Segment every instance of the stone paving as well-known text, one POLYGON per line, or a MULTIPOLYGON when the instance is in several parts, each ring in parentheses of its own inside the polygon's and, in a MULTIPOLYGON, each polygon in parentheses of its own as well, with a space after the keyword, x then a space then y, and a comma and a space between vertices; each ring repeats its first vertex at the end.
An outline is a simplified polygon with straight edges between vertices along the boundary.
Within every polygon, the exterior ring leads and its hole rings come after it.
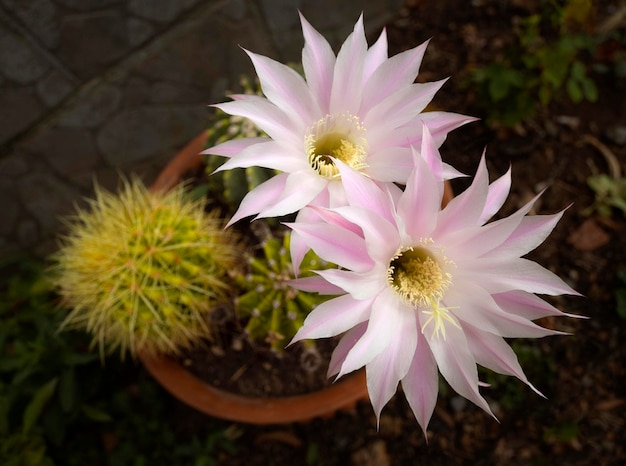
POLYGON ((299 61, 303 42, 297 13, 298 9, 337 48, 350 31, 362 10, 365 15, 366 30, 371 41, 384 24, 396 15, 403 0, 19 0, 0 0, 0 212, 0 258, 26 251, 43 257, 55 249, 62 216, 73 213, 75 205, 91 194, 94 181, 108 189, 116 189, 120 174, 136 173, 149 184, 170 156, 205 127, 210 111, 208 104, 224 100, 224 91, 236 85, 241 74, 252 74, 251 65, 241 46, 283 61, 299 61))

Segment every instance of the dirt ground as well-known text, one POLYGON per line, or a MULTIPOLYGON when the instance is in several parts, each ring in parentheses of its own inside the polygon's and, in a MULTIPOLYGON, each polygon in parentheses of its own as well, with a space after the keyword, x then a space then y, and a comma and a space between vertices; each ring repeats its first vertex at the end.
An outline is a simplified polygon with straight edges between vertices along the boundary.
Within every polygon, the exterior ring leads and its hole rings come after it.
MULTIPOLYGON (((305 424, 263 427, 238 425, 237 454, 222 453, 219 464, 230 465, 432 465, 626 465, 626 324, 617 314, 615 291, 620 286, 617 271, 626 268, 625 217, 617 211, 609 218, 584 214, 595 198, 586 181, 591 174, 608 173, 612 164, 626 171, 626 141, 614 136, 626 128, 626 103, 624 83, 606 75, 592 75, 599 88, 598 102, 575 104, 566 99, 556 100, 530 120, 514 128, 494 128, 482 120, 455 131, 441 149, 444 159, 466 173, 473 174, 485 146, 491 177, 500 176, 512 165, 513 190, 501 214, 509 215, 542 189, 548 188, 533 213, 552 213, 568 208, 554 232, 530 257, 568 281, 583 297, 560 297, 551 301, 564 311, 590 319, 547 319, 540 323, 572 334, 513 344, 530 381, 548 397, 544 400, 518 381, 483 372, 481 377, 492 385, 482 391, 498 417, 499 423, 442 385, 439 400, 429 427, 428 444, 401 393, 397 394, 383 411, 379 429, 370 405, 364 402, 352 410, 305 424)), ((387 29, 393 54, 432 38, 418 79, 428 81, 451 77, 434 100, 437 108, 484 117, 478 96, 465 86, 470 68, 493 61, 511 39, 512 24, 521 16, 528 15, 540 2, 502 1, 429 0, 412 2, 387 29)), ((181 430, 202 424, 202 416, 180 405, 177 414, 187 419, 181 430)), ((598 21, 612 11, 608 8, 597 12, 598 21)), ((465 188, 462 181, 453 185, 458 192, 465 188)))

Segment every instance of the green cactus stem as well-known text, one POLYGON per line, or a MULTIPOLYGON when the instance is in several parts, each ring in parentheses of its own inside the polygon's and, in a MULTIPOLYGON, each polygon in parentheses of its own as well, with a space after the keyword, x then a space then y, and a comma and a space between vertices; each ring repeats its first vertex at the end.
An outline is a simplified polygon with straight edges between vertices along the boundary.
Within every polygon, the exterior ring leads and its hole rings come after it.
MULTIPOLYGON (((249 273, 236 277, 236 282, 243 291, 235 301, 235 306, 241 317, 248 319, 245 330, 252 341, 266 341, 274 351, 282 351, 301 326, 305 318, 312 309, 327 298, 319 295, 295 290, 287 283, 295 277, 289 255, 289 234, 281 240, 271 236, 263 242, 261 257, 249 257, 249 273)), ((329 264, 319 258, 313 251, 309 251, 302 262, 299 276, 311 276, 313 270, 329 268, 329 264)))
POLYGON ((134 357, 137 352, 177 354, 204 337, 210 337, 209 312, 220 302, 232 295, 232 282, 228 275, 235 267, 239 251, 238 242, 231 230, 224 230, 224 222, 213 213, 206 213, 204 200, 189 200, 185 187, 180 185, 169 192, 152 193, 137 179, 124 182, 118 196, 96 187, 94 199, 89 200, 88 210, 79 210, 74 219, 69 221, 69 230, 60 249, 54 256, 53 279, 66 305, 71 309, 62 326, 85 329, 93 335, 93 345, 98 344, 101 354, 119 349, 123 358, 128 350, 134 357))

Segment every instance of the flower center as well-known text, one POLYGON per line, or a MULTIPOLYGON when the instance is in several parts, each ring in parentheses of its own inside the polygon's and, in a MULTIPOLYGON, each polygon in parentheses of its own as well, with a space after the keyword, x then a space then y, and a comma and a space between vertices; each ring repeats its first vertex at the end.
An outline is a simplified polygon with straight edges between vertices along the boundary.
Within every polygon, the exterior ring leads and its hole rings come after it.
MULTIPOLYGON (((441 306, 440 301, 446 289, 451 283, 451 274, 442 269, 441 262, 447 265, 453 265, 453 263, 442 256, 439 260, 428 248, 421 246, 414 246, 399 251, 390 262, 387 274, 389 284, 403 299, 413 306, 419 308, 429 317, 423 326, 422 331, 431 323, 433 323, 433 335, 443 335, 445 340, 445 321, 458 327, 457 323, 449 313, 449 309, 441 306)), ((422 244, 429 244, 433 240, 422 240, 422 244)))
POLYGON ((356 170, 361 170, 366 167, 365 160, 366 156, 367 142, 363 135, 365 129, 361 124, 359 117, 347 113, 338 115, 328 115, 314 123, 305 137, 305 149, 310 166, 321 176, 328 179, 339 178, 339 171, 332 159, 339 160, 356 170))
POLYGON ((438 261, 430 251, 423 247, 409 247, 397 253, 390 263, 388 270, 388 280, 393 289, 414 306, 429 306, 434 302, 439 302, 445 290, 450 283, 450 274, 443 271, 438 261))

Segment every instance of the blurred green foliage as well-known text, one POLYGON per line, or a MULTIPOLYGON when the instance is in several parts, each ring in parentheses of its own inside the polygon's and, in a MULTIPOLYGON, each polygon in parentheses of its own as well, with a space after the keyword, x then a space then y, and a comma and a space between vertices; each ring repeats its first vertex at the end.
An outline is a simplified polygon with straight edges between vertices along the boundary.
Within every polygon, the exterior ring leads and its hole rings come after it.
POLYGON ((583 212, 588 215, 595 212, 604 217, 611 217, 615 210, 621 211, 623 215, 626 215, 626 177, 613 178, 607 174, 600 174, 589 177, 587 180, 589 187, 594 191, 595 197, 594 204, 583 212))
POLYGON ((136 365, 110 357, 103 367, 97 354, 89 351, 90 336, 81 332, 58 332, 57 328, 67 313, 60 305, 46 277, 47 271, 41 262, 22 260, 0 265, 0 396, 0 466, 22 466, 149 465, 156 464, 209 466, 218 465, 222 454, 236 454, 235 441, 241 433, 235 429, 221 426, 208 418, 201 431, 189 433, 177 431, 171 418, 177 402, 136 365))
MULTIPOLYGON (((588 32, 588 22, 594 7, 593 0, 542 0, 537 12, 522 19, 515 31, 515 41, 504 51, 503 56, 485 66, 474 69, 469 80, 477 86, 481 101, 488 114, 487 121, 491 124, 496 123, 511 126, 533 116, 540 105, 545 107, 553 100, 566 96, 575 103, 585 100, 595 102, 599 96, 596 84, 590 75, 591 68, 589 64, 600 43, 612 39, 588 32)), ((619 68, 620 58, 616 56, 614 65, 619 68)), ((596 71, 609 71, 605 68, 596 68, 596 71)))

